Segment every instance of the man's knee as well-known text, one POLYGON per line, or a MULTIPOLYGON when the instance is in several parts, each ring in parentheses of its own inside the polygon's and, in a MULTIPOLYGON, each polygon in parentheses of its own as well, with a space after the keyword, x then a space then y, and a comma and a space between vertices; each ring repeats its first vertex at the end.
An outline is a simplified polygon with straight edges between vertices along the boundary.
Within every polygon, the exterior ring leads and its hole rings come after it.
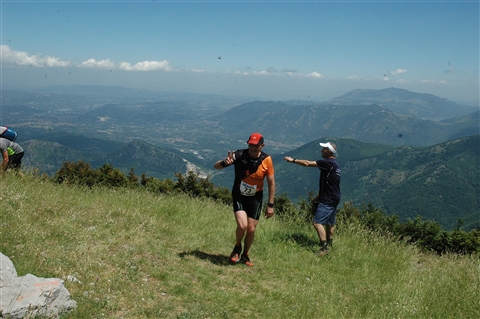
POLYGON ((239 222, 238 224, 237 222, 237 227, 239 230, 246 231, 247 229, 247 224, 246 224, 239 222))
POLYGON ((249 224, 247 228, 247 233, 253 234, 254 232, 255 234, 256 229, 256 225, 253 225, 249 224))

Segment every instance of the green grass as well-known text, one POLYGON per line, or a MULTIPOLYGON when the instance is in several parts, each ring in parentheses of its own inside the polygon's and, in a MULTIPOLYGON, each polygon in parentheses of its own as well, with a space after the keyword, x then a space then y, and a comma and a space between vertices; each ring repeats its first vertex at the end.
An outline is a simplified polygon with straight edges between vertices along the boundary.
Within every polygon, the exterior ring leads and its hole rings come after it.
POLYGON ((66 318, 333 318, 480 318, 480 256, 434 255, 422 254, 414 248, 370 233, 356 226, 339 225, 331 254, 322 258, 315 255, 318 241, 312 226, 289 225, 275 218, 260 221, 250 255, 255 265, 251 268, 241 265, 229 265, 227 258, 233 246, 235 223, 230 207, 207 200, 193 199, 182 196, 163 196, 127 189, 89 189, 53 184, 47 180, 27 175, 23 178, 10 173, 0 177, 1 195, 1 252, 12 259, 20 276, 30 273, 40 277, 67 279, 70 274, 81 282, 66 281, 65 285, 79 307, 66 318))

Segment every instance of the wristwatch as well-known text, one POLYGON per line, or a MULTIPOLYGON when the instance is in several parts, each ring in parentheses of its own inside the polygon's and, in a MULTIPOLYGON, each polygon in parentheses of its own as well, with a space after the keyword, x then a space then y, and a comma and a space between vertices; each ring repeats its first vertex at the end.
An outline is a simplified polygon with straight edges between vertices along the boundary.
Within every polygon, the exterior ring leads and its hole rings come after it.
POLYGON ((268 203, 267 205, 268 207, 272 208, 276 205, 273 203, 268 203))

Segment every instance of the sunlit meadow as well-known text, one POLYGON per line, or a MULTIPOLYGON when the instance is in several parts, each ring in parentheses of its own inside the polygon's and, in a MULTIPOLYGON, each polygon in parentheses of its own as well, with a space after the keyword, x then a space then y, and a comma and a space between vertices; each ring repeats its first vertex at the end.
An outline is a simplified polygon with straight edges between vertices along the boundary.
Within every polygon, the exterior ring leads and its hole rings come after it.
POLYGON ((132 189, 84 188, 53 184, 50 180, 28 174, 24 176, 8 173, 0 177, 1 193, 1 252, 12 260, 20 277, 30 272, 38 277, 63 279, 78 307, 64 318, 352 318, 480 318, 480 260, 478 256, 432 255, 421 253, 417 249, 353 226, 338 225, 333 249, 327 257, 316 256, 317 239, 311 225, 293 225, 277 219, 261 219, 250 255, 255 267, 231 265, 226 261, 234 243, 235 222, 230 207, 208 200, 194 199, 183 196, 165 196, 132 189))

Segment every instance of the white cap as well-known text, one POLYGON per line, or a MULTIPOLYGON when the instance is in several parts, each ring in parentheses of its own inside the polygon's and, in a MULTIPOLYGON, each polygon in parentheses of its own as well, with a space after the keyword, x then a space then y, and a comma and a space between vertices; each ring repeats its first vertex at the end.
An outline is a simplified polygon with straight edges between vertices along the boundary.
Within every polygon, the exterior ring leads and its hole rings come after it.
POLYGON ((326 143, 320 143, 318 144, 322 147, 326 147, 335 155, 337 155, 337 152, 335 148, 328 142, 326 143))

